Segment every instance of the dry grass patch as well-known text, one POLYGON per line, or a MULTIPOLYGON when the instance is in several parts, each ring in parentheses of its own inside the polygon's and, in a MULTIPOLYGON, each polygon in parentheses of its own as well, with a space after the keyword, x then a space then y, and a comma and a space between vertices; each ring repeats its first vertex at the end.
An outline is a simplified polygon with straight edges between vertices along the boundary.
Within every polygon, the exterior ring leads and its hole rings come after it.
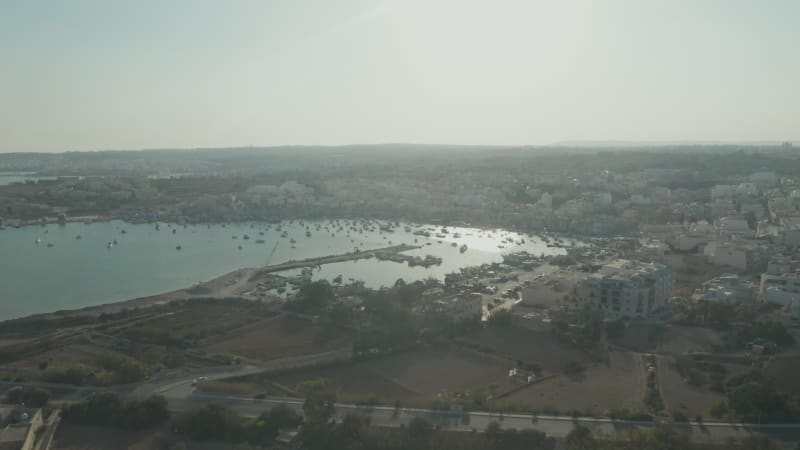
POLYGON ((561 375, 523 389, 493 403, 498 407, 518 407, 524 409, 539 410, 555 408, 563 413, 572 410, 602 414, 612 408, 626 408, 638 411, 646 410, 643 403, 644 389, 644 372, 637 355, 625 352, 612 352, 609 356, 609 364, 598 364, 588 367, 582 375, 570 377, 561 375))
POLYGON ((285 357, 319 353, 342 348, 352 345, 352 337, 343 331, 321 327, 302 320, 285 317, 278 317, 260 321, 239 329, 220 338, 202 348, 207 353, 234 354, 254 359, 267 360, 285 357))

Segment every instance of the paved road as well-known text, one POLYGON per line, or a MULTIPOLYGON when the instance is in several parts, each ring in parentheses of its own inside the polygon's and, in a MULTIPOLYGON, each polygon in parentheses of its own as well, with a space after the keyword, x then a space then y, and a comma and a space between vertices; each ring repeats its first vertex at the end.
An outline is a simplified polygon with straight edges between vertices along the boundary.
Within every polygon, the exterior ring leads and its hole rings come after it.
MULTIPOLYGON (((338 418, 355 411, 368 415, 375 426, 399 426, 407 423, 414 417, 423 417, 446 429, 463 431, 484 430, 489 423, 496 421, 506 428, 535 429, 556 437, 565 437, 577 423, 599 432, 611 433, 630 429, 652 427, 655 423, 591 418, 579 418, 524 414, 509 414, 477 411, 471 412, 447 412, 424 409, 364 406, 348 404, 336 404, 338 418)), ((219 379, 262 371, 260 366, 242 366, 234 369, 216 368, 202 372, 194 372, 175 378, 166 377, 136 386, 120 386, 110 390, 125 393, 133 393, 138 396, 157 393, 165 396, 174 411, 185 411, 211 402, 224 403, 245 417, 255 417, 277 404, 287 404, 302 413, 302 399, 282 397, 271 397, 263 399, 208 394, 197 391, 191 386, 191 379, 200 376, 207 376, 211 379, 219 379)), ((690 433, 696 442, 724 442, 728 437, 741 438, 752 432, 764 433, 775 439, 790 443, 800 442, 800 424, 777 424, 767 425, 709 422, 703 424, 693 423, 671 424, 690 433)), ((47 383, 28 382, 22 383, 0 382, 0 392, 14 386, 23 385, 49 388, 60 399, 76 399, 93 392, 106 391, 111 389, 96 387, 79 387, 47 383)))
POLYGON ((135 387, 132 392, 138 396, 145 396, 153 394, 164 394, 169 392, 172 397, 189 395, 193 391, 192 384, 193 380, 202 377, 212 380, 216 380, 262 373, 268 373, 319 365, 352 358, 352 348, 348 346, 342 348, 320 353, 281 358, 254 364, 234 365, 192 369, 180 369, 161 372, 135 387))
MULTIPOLYGON (((446 412, 424 409, 362 406, 347 404, 336 404, 337 416, 341 418, 348 413, 356 411, 369 416, 373 424, 383 426, 399 426, 407 423, 414 417, 423 417, 446 429, 463 431, 484 430, 489 423, 496 421, 506 428, 535 429, 556 437, 565 437, 578 423, 598 432, 609 433, 631 429, 654 426, 654 423, 631 421, 616 421, 605 419, 561 417, 542 415, 491 413, 489 412, 466 412, 462 413, 446 412)), ((790 442, 800 441, 800 425, 760 425, 710 422, 703 424, 692 423, 682 424, 671 424, 691 433, 694 440, 698 442, 723 442, 729 437, 742 438, 754 431, 767 434, 775 439, 790 442)), ((256 399, 215 395, 195 392, 188 396, 180 397, 172 396, 166 393, 171 407, 178 411, 190 409, 209 402, 224 403, 244 416, 253 417, 277 404, 287 404, 302 413, 302 401, 295 398, 272 397, 265 399, 256 399)))

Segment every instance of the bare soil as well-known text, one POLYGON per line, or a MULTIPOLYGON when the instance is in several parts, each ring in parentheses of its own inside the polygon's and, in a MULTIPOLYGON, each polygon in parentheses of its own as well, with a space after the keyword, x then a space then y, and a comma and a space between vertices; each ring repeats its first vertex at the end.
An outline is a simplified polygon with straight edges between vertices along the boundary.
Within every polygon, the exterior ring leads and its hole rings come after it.
POLYGON ((684 381, 671 362, 671 358, 665 357, 660 357, 658 365, 658 377, 665 406, 668 411, 682 412, 688 417, 692 418, 697 415, 708 416, 709 407, 715 402, 725 398, 724 394, 709 390, 695 387, 684 381))
POLYGON ((508 370, 514 365, 499 358, 456 349, 432 349, 410 352, 351 364, 294 372, 271 377, 270 380, 288 386, 294 386, 299 382, 321 378, 328 379, 335 388, 340 401, 357 402, 377 400, 387 404, 399 399, 404 405, 426 406, 441 393, 461 392, 482 389, 495 384, 501 389, 509 386, 508 370))
POLYGON ((486 347, 491 347, 497 355, 506 357, 516 362, 520 360, 526 363, 539 363, 545 372, 553 373, 560 372, 567 362, 578 362, 584 364, 589 364, 593 361, 588 355, 572 346, 560 342, 554 334, 548 330, 540 331, 515 326, 502 328, 496 327, 487 327, 466 335, 463 339, 486 347))
POLYGON ((497 407, 508 406, 538 410, 555 408, 563 413, 572 410, 602 414, 612 408, 627 408, 638 411, 644 411, 643 397, 644 393, 644 373, 637 354, 625 352, 610 352, 608 364, 597 364, 587 368, 582 375, 574 377, 563 375, 532 385, 495 402, 497 407))
POLYGON ((779 355, 772 358, 767 365, 765 371, 767 376, 773 378, 777 388, 792 394, 796 395, 800 394, 800 382, 798 379, 798 373, 800 373, 800 355, 779 355))
POLYGON ((200 349, 209 353, 225 353, 239 355, 254 359, 267 360, 290 356, 324 352, 352 345, 352 336, 342 331, 329 329, 314 325, 304 321, 287 317, 276 317, 259 321, 232 331, 224 336, 215 338, 212 342, 204 346, 200 349))

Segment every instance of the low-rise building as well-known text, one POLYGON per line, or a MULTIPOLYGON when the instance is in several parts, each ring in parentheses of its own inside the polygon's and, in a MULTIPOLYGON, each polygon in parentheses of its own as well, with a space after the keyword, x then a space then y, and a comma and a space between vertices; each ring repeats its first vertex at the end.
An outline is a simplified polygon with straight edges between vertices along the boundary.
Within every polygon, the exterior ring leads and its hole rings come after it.
POLYGON ((800 300, 800 273, 796 272, 792 273, 787 273, 776 275, 765 273, 761 275, 760 291, 763 301, 784 306, 789 305, 795 300, 800 300))
POLYGON ((727 216, 719 219, 719 235, 726 238, 733 235, 745 237, 753 237, 755 233, 750 227, 746 219, 740 216, 727 216))
POLYGON ((662 264, 625 260, 618 260, 605 265, 595 274, 579 282, 575 288, 575 296, 577 301, 582 304, 590 304, 602 309, 608 318, 637 317, 645 317, 666 305, 672 297, 673 281, 672 271, 662 264))
POLYGON ((477 293, 472 293, 468 294, 461 294, 436 300, 430 304, 429 311, 433 316, 437 316, 455 325, 466 323, 479 321, 482 317, 483 306, 482 295, 477 293))
POLYGON ((704 254, 712 265, 735 268, 741 271, 759 271, 765 269, 768 258, 768 253, 765 247, 751 241, 715 241, 707 244, 704 248, 704 254))
POLYGON ((792 273, 800 270, 800 260, 793 259, 789 256, 781 255, 775 255, 770 258, 767 265, 767 269, 766 273, 772 275, 778 275, 786 273, 792 273))
POLYGON ((692 297, 695 301, 702 301, 728 303, 735 304, 750 302, 755 301, 754 286, 750 283, 741 279, 735 274, 724 274, 716 278, 704 282, 700 288, 696 290, 692 297))

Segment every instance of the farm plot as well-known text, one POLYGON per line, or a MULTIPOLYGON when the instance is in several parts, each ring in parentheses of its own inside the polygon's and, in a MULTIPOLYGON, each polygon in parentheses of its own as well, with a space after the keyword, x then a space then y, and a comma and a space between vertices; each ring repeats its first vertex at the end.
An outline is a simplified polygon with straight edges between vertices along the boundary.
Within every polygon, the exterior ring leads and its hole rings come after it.
POLYGON ((795 395, 800 394, 800 382, 797 377, 800 370, 800 356, 796 355, 788 356, 779 356, 772 357, 765 370, 767 376, 775 380, 775 386, 779 389, 795 395))
POLYGON ((715 402, 724 399, 725 396, 721 393, 702 388, 692 386, 683 379, 670 358, 666 357, 659 357, 658 370, 658 377, 663 398, 667 411, 681 412, 688 417, 693 417, 697 415, 708 416, 709 407, 715 402))
POLYGON ((512 365, 500 359, 467 351, 444 349, 430 349, 400 354, 368 361, 289 373, 271 377, 270 380, 288 386, 312 379, 324 378, 329 380, 341 401, 356 402, 375 400, 388 403, 398 400, 407 405, 426 406, 440 394, 485 389, 492 384, 498 389, 508 388, 508 370, 512 365))
POLYGON ((472 333, 464 337, 464 341, 500 356, 506 357, 514 361, 522 361, 528 364, 535 363, 539 364, 545 372, 553 373, 560 372, 567 363, 576 362, 589 365, 592 361, 589 356, 573 347, 562 343, 549 331, 536 331, 515 326, 506 328, 488 327, 472 333))
POLYGON ((520 390, 502 399, 495 401, 495 406, 532 410, 555 409, 565 412, 573 410, 601 414, 612 408, 628 408, 632 410, 644 410, 643 400, 644 392, 644 372, 637 355, 625 352, 612 352, 609 356, 609 364, 596 364, 587 368, 584 373, 571 377, 561 375, 520 390))
POLYGON ((291 356, 319 353, 342 348, 352 345, 352 337, 345 332, 321 327, 302 320, 285 317, 278 317, 265 320, 240 328, 215 339, 213 343, 205 345, 202 350, 208 353, 222 353, 239 355, 254 359, 267 360, 291 356))

